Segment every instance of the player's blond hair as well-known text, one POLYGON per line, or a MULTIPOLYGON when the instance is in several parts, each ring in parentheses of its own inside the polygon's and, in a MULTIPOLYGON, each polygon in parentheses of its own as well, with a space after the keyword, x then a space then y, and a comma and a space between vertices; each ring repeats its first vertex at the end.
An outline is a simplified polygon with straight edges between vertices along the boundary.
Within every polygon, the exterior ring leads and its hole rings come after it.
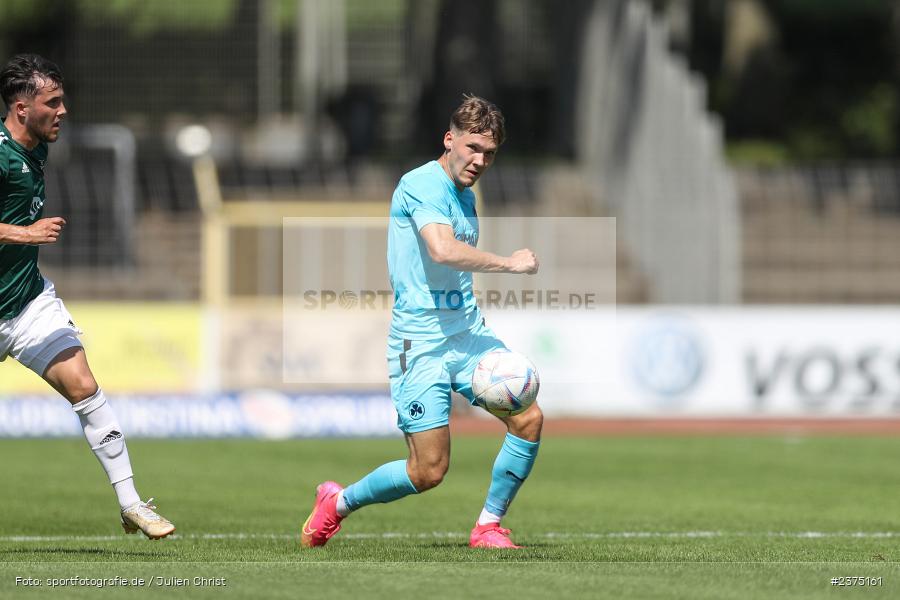
POLYGON ((472 94, 463 94, 463 101, 450 117, 450 128, 463 132, 490 135, 498 145, 502 145, 505 139, 505 120, 498 107, 489 101, 472 94))

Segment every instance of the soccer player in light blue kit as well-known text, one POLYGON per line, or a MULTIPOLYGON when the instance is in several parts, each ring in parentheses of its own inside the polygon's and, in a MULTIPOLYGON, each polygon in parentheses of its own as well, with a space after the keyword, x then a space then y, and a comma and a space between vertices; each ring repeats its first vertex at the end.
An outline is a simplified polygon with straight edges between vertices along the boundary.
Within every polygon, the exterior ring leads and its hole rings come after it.
MULTIPOLYGON (((474 195, 470 188, 491 165, 505 136, 503 117, 497 107, 483 99, 467 95, 451 117, 450 127, 443 137, 444 151, 440 158, 405 174, 393 194, 388 243, 388 263, 394 294, 393 318, 387 347, 392 398, 398 414, 398 427, 404 432, 409 450, 409 458, 384 464, 345 489, 331 480, 318 485, 313 510, 301 529, 301 545, 308 547, 324 545, 340 528, 341 519, 368 504, 389 502, 437 487, 448 470, 450 454, 449 416, 452 390, 462 394, 474 404, 471 384, 473 371, 486 353, 506 347, 484 323, 472 290, 472 272, 537 273, 539 260, 531 250, 520 249, 507 258, 476 249, 478 229, 474 195)), ((536 460, 543 416, 536 402, 523 413, 502 419, 509 430, 493 467, 486 503, 471 533, 470 547, 517 548, 500 522, 536 460)))

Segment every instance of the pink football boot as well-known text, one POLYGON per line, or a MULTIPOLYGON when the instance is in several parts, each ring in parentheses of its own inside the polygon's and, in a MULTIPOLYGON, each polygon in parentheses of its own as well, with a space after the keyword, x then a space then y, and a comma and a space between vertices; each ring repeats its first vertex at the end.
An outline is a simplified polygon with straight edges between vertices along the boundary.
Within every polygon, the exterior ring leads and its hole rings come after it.
POLYGON ((523 547, 514 544, 509 537, 511 530, 500 527, 499 523, 491 523, 483 525, 478 525, 477 523, 471 532, 469 546, 472 548, 503 548, 518 549, 523 547))
POLYGON ((303 526, 301 532, 301 545, 308 548, 325 545, 329 539, 341 529, 340 523, 344 518, 337 513, 336 506, 338 494, 344 487, 332 481, 326 481, 316 487, 316 497, 313 509, 303 526))

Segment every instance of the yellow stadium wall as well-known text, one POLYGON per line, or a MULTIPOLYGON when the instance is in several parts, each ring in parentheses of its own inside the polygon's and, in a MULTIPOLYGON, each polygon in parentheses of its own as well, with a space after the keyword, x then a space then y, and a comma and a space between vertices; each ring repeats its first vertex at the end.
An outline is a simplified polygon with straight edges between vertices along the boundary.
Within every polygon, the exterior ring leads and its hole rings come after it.
MULTIPOLYGON (((203 310, 199 304, 145 303, 85 303, 74 302, 66 304, 77 325, 85 333, 81 337, 93 372, 105 391, 139 393, 190 391, 198 390, 201 386, 203 363, 201 357, 203 310)), ((40 378, 10 357, 0 364, 0 394, 29 393, 47 393, 50 389, 40 378)))

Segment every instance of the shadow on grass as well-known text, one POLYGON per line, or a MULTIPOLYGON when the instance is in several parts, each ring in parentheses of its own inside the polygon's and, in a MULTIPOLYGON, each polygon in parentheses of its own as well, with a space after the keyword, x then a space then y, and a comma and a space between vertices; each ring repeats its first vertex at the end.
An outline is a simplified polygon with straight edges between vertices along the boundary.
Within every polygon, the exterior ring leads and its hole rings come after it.
POLYGON ((114 549, 92 548, 72 548, 52 547, 50 548, 20 548, 0 550, 0 556, 9 556, 19 554, 48 555, 86 555, 108 558, 140 558, 157 559, 164 555, 157 552, 129 551, 114 549))
POLYGON ((497 553, 506 557, 520 554, 528 556, 532 555, 531 550, 545 551, 551 548, 558 548, 559 546, 554 544, 545 542, 525 543, 522 548, 516 549, 480 548, 470 548, 468 542, 436 542, 420 547, 438 550, 451 550, 485 554, 497 553))

